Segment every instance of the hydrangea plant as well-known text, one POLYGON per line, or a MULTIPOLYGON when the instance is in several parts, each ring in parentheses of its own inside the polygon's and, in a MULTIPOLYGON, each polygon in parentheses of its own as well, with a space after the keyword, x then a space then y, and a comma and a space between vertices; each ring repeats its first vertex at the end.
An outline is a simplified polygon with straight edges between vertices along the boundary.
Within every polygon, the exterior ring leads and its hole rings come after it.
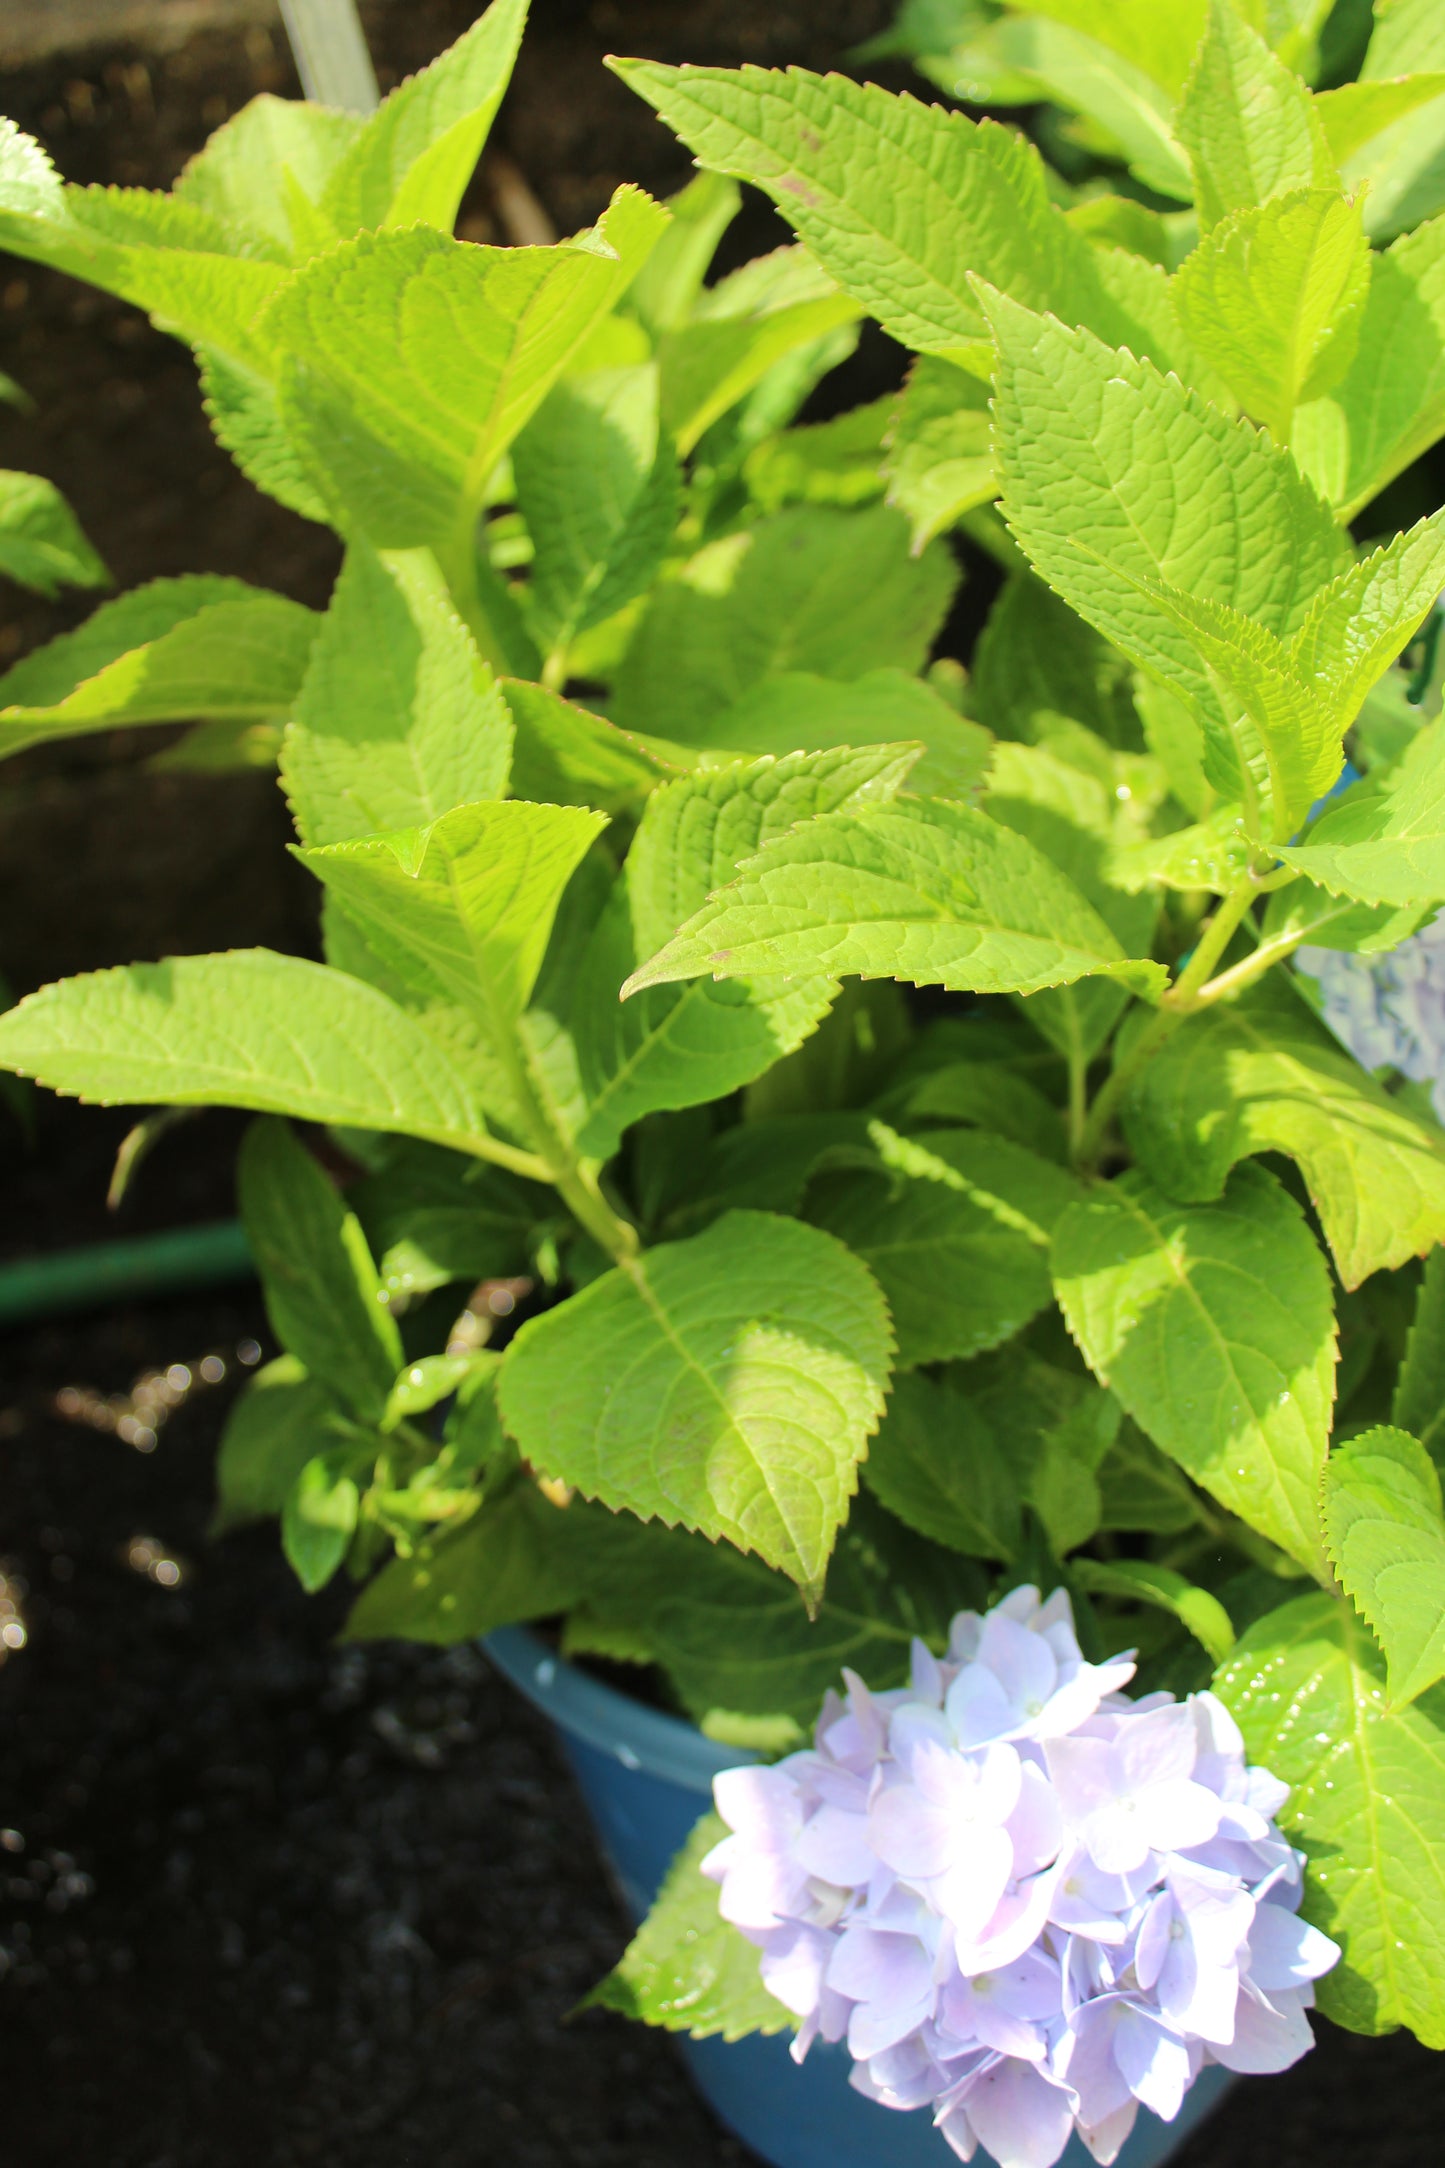
MULTIPOLYGON (((1310 1979, 1339 2023, 1445 2044, 1445 1141, 1406 1034, 1345 1047, 1321 1019, 1301 951, 1380 973, 1445 905, 1445 739, 1417 647, 1445 581, 1445 513, 1393 532, 1445 430, 1445 226, 1418 143, 1445 90, 1433 8, 1384 7, 1358 81, 1313 91, 1319 5, 978 7, 979 31, 1074 55, 1065 74, 1119 178, 1079 199, 1013 129, 834 76, 617 63, 704 168, 670 208, 623 187, 593 230, 547 249, 470 246, 447 230, 507 76, 524 9, 498 0, 462 42, 364 121, 262 98, 219 132, 169 196, 66 189, 24 138, 5 144, 0 239, 134 298, 198 350, 216 432, 259 485, 344 537, 345 565, 324 618, 226 582, 173 582, 112 603, 7 679, 9 743, 110 719, 201 717, 216 759, 267 733, 324 908, 325 962, 248 951, 99 973, 41 990, 0 1021, 0 1061, 91 1101, 252 1107, 239 1193, 281 1354, 240 1401, 221 1453, 222 1520, 274 1512, 302 1580, 359 1582, 347 1632, 451 1640, 523 1619, 558 1619, 564 1653, 637 1665, 717 1739, 805 1759, 732 1784, 684 1857, 604 1998, 655 2022, 735 2034, 874 2000, 850 1955, 804 2000, 765 1989, 749 1933, 837 1928, 779 1885, 716 1911, 748 1848, 877 1786, 876 1856, 941 1934, 928 1813, 963 1792, 1004 1822, 1043 1784, 1026 1882, 1082 1843, 1099 1920, 1083 1988, 1052 1942, 1007 1983, 1017 2042, 1043 2024, 1061 2101, 1086 2065, 1105 2159, 1124 2052, 1063 2018, 1066 2000, 1142 2011, 1170 2085, 1261 1990, 1296 2043, 1310 1979), (915 356, 902 395, 818 424, 794 417, 869 315, 915 356), (1069 1722, 964 1735, 954 1709, 1012 1695, 999 1618, 1047 1642, 1069 1722), (772 195, 798 244, 705 283, 740 180, 772 195), (960 524, 1004 576, 973 654, 931 660, 957 583, 960 524), (1109 1801, 1152 1768, 1181 1810, 1123 1865, 1109 1801), (1195 1930, 1197 1900, 1210 2033, 1165 1948, 1195 1930), (288 1121, 323 1125, 356 1174, 340 1188, 288 1121), (454 1327, 467 1290, 510 1322, 492 1345, 454 1327), (863 1687, 803 1745, 844 1663, 863 1687), (1125 1647, 1145 1701, 1120 1702, 1125 1647)), ((934 2067, 891 2062, 871 2087, 938 2101, 979 2072, 918 2036, 934 2067)), ((1001 2144, 994 2077, 945 2107, 961 2143, 1001 2144)), ((807 1904, 868 1904, 872 1875, 841 1849, 807 1904)), ((988 2044, 967 1965, 947 1975, 950 2039, 988 2044)))

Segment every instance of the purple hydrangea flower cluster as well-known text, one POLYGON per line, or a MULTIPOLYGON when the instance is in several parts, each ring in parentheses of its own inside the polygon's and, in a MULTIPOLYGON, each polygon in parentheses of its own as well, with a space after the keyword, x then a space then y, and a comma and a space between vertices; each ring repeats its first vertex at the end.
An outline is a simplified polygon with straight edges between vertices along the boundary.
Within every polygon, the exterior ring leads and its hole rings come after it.
POLYGON ((716 1805, 732 1833, 709 1853, 702 1870, 721 1885, 720 1912, 759 1947, 765 1986, 803 2021, 792 2051, 800 2062, 816 2038, 848 2044, 857 2089, 890 2108, 932 2107, 937 2128, 965 2162, 981 2147, 1002 2168, 1051 2168, 1076 2129, 1099 2163, 1114 2162, 1142 2104, 1169 2121, 1207 2061, 1244 2073, 1284 2070, 1311 2046, 1312 1982, 1337 1960, 1337 1945, 1298 1918, 1303 1863, 1274 1823, 1288 1788, 1247 1760, 1238 1727, 1213 1694, 1124 1696, 1135 1667, 1127 1655, 1097 1666, 1082 1659, 1067 1593, 1019 1587, 987 1614, 959 1614, 943 1661, 915 1642, 910 1687, 877 1694, 846 1671, 847 1696, 827 1695, 812 1749, 717 1777, 716 1805))
POLYGON ((1434 1112, 1445 1122, 1445 913, 1388 952, 1359 954, 1305 946, 1296 953, 1296 966, 1315 981, 1325 1023, 1369 1071, 1391 1066, 1412 1081, 1431 1084, 1434 1112))

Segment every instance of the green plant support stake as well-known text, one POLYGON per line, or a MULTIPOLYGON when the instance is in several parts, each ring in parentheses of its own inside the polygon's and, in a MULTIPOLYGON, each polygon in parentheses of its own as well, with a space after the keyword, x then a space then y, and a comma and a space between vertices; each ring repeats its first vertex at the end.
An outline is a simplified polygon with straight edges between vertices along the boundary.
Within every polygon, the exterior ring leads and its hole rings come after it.
POLYGON ((369 115, 379 104, 378 86, 354 0, 281 0, 281 13, 307 99, 328 106, 369 115))

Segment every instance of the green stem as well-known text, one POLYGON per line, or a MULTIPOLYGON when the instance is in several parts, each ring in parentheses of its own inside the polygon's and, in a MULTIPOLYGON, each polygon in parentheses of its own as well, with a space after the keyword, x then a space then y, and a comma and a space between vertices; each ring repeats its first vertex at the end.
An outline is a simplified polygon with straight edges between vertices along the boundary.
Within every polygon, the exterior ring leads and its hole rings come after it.
POLYGON ((1072 1044, 1067 1052, 1069 1093, 1068 1120, 1069 1145, 1071 1157, 1077 1158, 1082 1146, 1088 1114, 1087 1083, 1088 1059, 1077 1044, 1072 1044))
POLYGON ((1214 916, 1207 922, 1186 968, 1162 998, 1158 1009, 1122 1062, 1116 1066, 1096 1097, 1080 1137, 1074 1163, 1084 1172, 1094 1169, 1114 1115, 1135 1077, 1199 1003, 1201 991, 1259 893, 1254 878, 1249 876, 1224 898, 1214 916))
POLYGON ((476 567, 476 523, 470 519, 448 547, 437 551, 438 559, 456 608, 466 624, 483 658, 498 676, 511 675, 511 664, 506 641, 488 613, 482 600, 476 567))
POLYGON ((497 1035, 503 1049, 508 1082, 533 1139, 541 1148, 536 1162, 542 1169, 541 1177, 555 1187, 581 1225, 618 1264, 625 1264, 637 1255, 641 1245, 635 1228, 614 1211, 601 1189, 595 1164, 579 1158, 540 1088, 519 1033, 503 1031, 497 1035))

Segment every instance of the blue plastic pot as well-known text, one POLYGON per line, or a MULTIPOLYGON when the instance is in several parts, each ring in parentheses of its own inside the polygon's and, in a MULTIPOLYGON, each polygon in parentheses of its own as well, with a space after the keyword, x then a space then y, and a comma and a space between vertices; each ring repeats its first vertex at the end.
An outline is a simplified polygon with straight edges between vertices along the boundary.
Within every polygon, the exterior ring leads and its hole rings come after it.
MULTIPOLYGON (((754 1756, 715 1744, 691 1725, 631 1699, 570 1665, 527 1629, 511 1627, 488 1636, 483 1646, 497 1667, 528 1700, 552 1720, 590 1811, 605 1856, 634 1918, 644 1915, 674 1856, 709 1803, 715 1773, 754 1756)), ((773 2168, 956 2168, 955 2157, 926 2114, 889 2111, 864 2098, 848 2085, 850 2062, 842 2048, 815 2047, 800 2069, 789 2056, 786 2036, 752 2036, 736 2043, 678 2038, 695 2083, 723 2124, 773 2168)), ((1231 2078, 1217 2067, 1204 2072, 1172 2125, 1142 2112, 1117 2168, 1161 2168, 1217 2103, 1231 2078)), ((1059 2168, 1096 2168, 1085 2148, 1074 2139, 1059 2168)))

